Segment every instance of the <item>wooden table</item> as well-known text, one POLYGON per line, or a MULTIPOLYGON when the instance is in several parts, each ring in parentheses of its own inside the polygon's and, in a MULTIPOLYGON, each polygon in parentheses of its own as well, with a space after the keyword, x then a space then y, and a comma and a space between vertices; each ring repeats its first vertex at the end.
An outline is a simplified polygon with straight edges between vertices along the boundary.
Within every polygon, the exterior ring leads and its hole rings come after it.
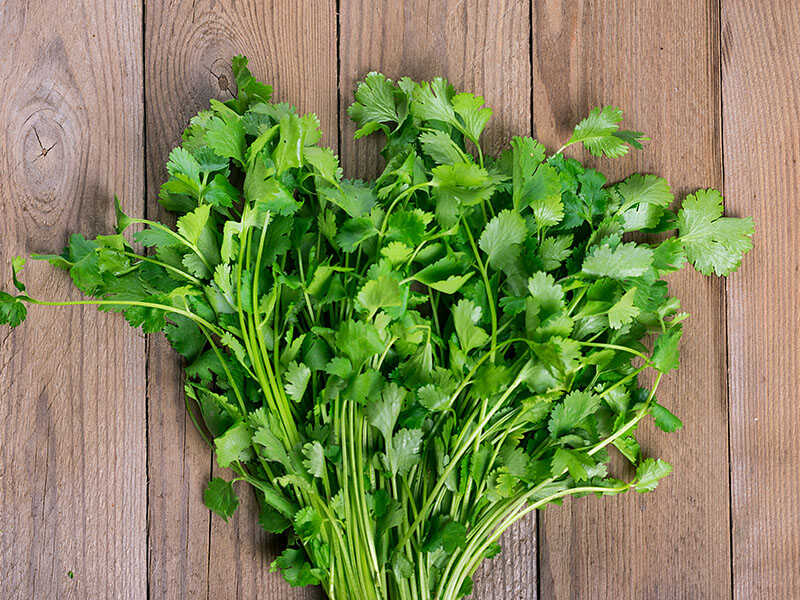
MULTIPOLYGON (((504 538, 505 553, 480 571, 476 599, 800 599, 800 333, 800 196, 800 11, 795 0, 500 1, 200 0, 167 2, 126 0, 12 1, 0 4, 0 207, 0 281, 8 288, 12 255, 59 251, 70 232, 102 233, 112 230, 114 193, 130 215, 165 216, 155 200, 167 155, 188 118, 212 98, 229 98, 229 57, 245 52, 256 74, 274 85, 278 96, 320 116, 327 144, 337 147, 349 176, 377 173, 375 145, 353 141, 354 128, 345 114, 356 80, 372 69, 421 79, 444 74, 458 87, 483 94, 495 111, 489 135, 494 152, 512 135, 532 132, 550 148, 559 147, 578 118, 594 105, 612 103, 626 109, 626 125, 652 136, 647 148, 618 161, 594 161, 613 177, 637 170, 665 175, 680 195, 700 186, 721 186, 730 214, 755 216, 755 249, 727 282, 686 272, 670 280, 691 316, 684 336, 682 370, 666 377, 660 399, 682 417, 687 427, 672 436, 645 430, 644 448, 673 462, 676 472, 653 495, 572 501, 520 523, 504 538)), ((0 598, 265 599, 319 597, 315 590, 292 590, 268 569, 278 543, 258 531, 250 496, 229 525, 210 515, 201 502, 202 487, 217 467, 184 413, 179 362, 160 336, 146 340, 119 317, 77 307, 70 310, 33 309, 28 323, 16 331, 0 330, 0 598)), ((79 297, 64 274, 37 263, 25 271, 31 290, 58 299, 79 297)))

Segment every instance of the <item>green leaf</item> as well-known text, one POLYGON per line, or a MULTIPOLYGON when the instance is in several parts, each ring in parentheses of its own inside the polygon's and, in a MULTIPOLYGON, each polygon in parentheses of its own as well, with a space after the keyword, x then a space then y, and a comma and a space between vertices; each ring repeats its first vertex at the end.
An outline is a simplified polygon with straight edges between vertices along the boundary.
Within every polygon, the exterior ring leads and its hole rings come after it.
POLYGON ((556 283, 552 275, 540 271, 533 274, 528 281, 528 290, 539 309, 539 316, 542 320, 559 313, 564 309, 564 294, 562 286, 556 283))
POLYGON ((422 82, 414 89, 413 100, 411 106, 412 114, 420 119, 428 121, 440 121, 446 123, 451 123, 455 121, 455 114, 450 100, 453 90, 446 80, 440 77, 436 77, 430 82, 422 82))
POLYGON ((435 520, 432 525, 432 529, 423 548, 428 552, 430 552, 440 549, 444 551, 445 555, 450 555, 458 549, 466 546, 466 527, 461 523, 454 521, 449 521, 442 526, 435 520))
POLYGON ((666 273, 676 271, 682 268, 686 260, 686 254, 682 243, 678 237, 665 240, 654 249, 653 258, 653 267, 661 273, 666 273))
POLYGON ((459 290, 472 276, 474 272, 462 274, 466 265, 457 257, 453 255, 448 255, 429 265, 420 270, 413 275, 413 279, 443 293, 452 294, 459 290))
POLYGON ((455 112, 461 120, 463 130, 465 134, 472 142, 477 144, 480 136, 493 111, 484 105, 485 102, 483 97, 474 95, 470 93, 459 93, 452 98, 452 105, 455 112))
POLYGON ((181 174, 185 175, 200 184, 200 165, 193 155, 187 150, 182 147, 178 146, 170 152, 166 167, 169 174, 173 175, 181 174))
POLYGON ((521 192, 519 204, 520 212, 525 206, 530 206, 539 229, 556 225, 564 218, 564 207, 561 200, 561 183, 557 171, 549 165, 540 165, 526 183, 521 192))
POLYGON ((116 223, 116 229, 117 233, 121 233, 124 231, 132 224, 133 220, 129 217, 122 211, 119 200, 116 195, 114 198, 115 207, 116 223))
POLYGON ((301 166, 303 158, 303 149, 305 145, 303 137, 303 128, 300 118, 294 114, 286 114, 279 120, 279 140, 274 149, 272 154, 272 158, 275 164, 275 170, 278 175, 291 168, 297 168, 301 166))
POLYGON ((280 570, 281 574, 288 583, 294 587, 300 587, 313 585, 317 585, 320 581, 320 577, 321 573, 305 560, 305 553, 301 550, 296 548, 288 547, 282 553, 272 564, 270 570, 273 572, 280 570))
POLYGON ((224 104, 212 99, 210 104, 216 115, 210 119, 206 128, 205 139, 206 144, 210 147, 220 156, 234 159, 241 165, 245 164, 244 156, 246 147, 245 131, 239 115, 227 108, 224 104))
POLYGON ((506 270, 514 263, 519 256, 521 250, 520 245, 525 239, 528 233, 524 219, 517 213, 507 209, 502 211, 489 221, 479 239, 479 246, 488 256, 488 262, 496 268, 506 270))
POLYGON ((268 212, 273 212, 283 215, 293 215, 302 205, 295 200, 290 192, 277 180, 270 175, 263 161, 258 160, 248 169, 244 184, 244 194, 252 209, 259 217, 254 217, 256 225, 260 227, 268 212))
POLYGON ((239 504, 239 499, 235 492, 231 483, 219 477, 215 477, 209 483, 204 492, 203 496, 205 505, 212 511, 221 517, 226 521, 232 516, 239 504))
POLYGON ((653 261, 653 251, 649 248, 638 245, 634 242, 619 244, 614 250, 609 245, 593 246, 584 260, 582 268, 583 273, 596 277, 608 277, 616 279, 622 279, 641 276, 651 268, 653 261))
POLYGON ((576 126, 568 144, 581 142, 592 155, 613 158, 625 155, 630 149, 629 143, 636 146, 641 147, 639 141, 643 136, 638 132, 618 132, 618 128, 622 118, 622 110, 611 106, 593 108, 589 115, 576 126))
POLYGON ((303 464, 307 471, 315 478, 322 478, 326 471, 324 450, 320 441, 314 441, 303 444, 303 454, 305 458, 303 464))
POLYGON ((512 195, 513 205, 517 210, 521 210, 523 199, 523 189, 539 166, 545 160, 546 149, 541 143, 529 137, 513 137, 511 141, 512 157, 512 195))
POLYGON ((357 181, 341 181, 338 187, 324 187, 319 189, 320 194, 324 199, 341 208, 352 218, 359 218, 369 214, 372 209, 375 205, 377 200, 372 189, 362 182, 357 181))
POLYGON ((292 361, 289 365, 284 375, 285 383, 284 387, 287 395, 295 402, 300 402, 305 392, 309 382, 311 374, 310 368, 304 364, 292 361))
POLYGON ((698 271, 705 275, 709 275, 713 272, 719 275, 727 275, 738 268, 744 254, 753 247, 752 238, 754 227, 751 217, 737 218, 723 217, 723 197, 716 189, 700 190, 686 197, 678 214, 678 227, 680 239, 685 249, 688 259, 698 271))
POLYGON ((619 329, 625 325, 629 324, 639 313, 638 307, 634 306, 634 301, 637 289, 634 287, 625 292, 619 300, 609 309, 608 314, 609 324, 612 329, 619 329))
POLYGON ((471 350, 482 346, 489 340, 489 335, 480 327, 477 324, 481 316, 481 308, 477 306, 470 300, 463 298, 453 307, 452 311, 454 324, 461 348, 463 352, 467 353, 471 350))
POLYGON ((632 175, 614 187, 622 198, 623 202, 619 210, 624 211, 639 204, 646 204, 664 208, 670 205, 673 200, 674 196, 666 179, 650 174, 636 174, 632 175))
POLYGON ((353 253, 363 241, 377 235, 378 231, 373 222, 369 217, 362 217, 347 220, 341 227, 336 237, 336 242, 343 251, 347 253, 353 253))
POLYGON ((561 264, 565 260, 571 255, 572 251, 573 235, 561 235, 556 237, 549 237, 544 239, 539 248, 539 256, 542 262, 542 268, 546 271, 551 271, 557 269, 561 264))
POLYGON ((379 400, 368 403, 365 409, 367 419, 370 424, 381 432, 387 447, 391 445, 392 435, 395 426, 402 406, 406 391, 395 383, 390 383, 384 387, 379 400))
POLYGON ((670 474, 672 470, 672 466, 668 463, 660 459, 656 459, 649 458, 642 462, 637 469, 636 474, 636 482, 633 488, 638 492, 643 493, 653 491, 657 486, 660 480, 670 474))
POLYGON ((203 196, 203 200, 216 207, 222 207, 229 208, 239 201, 239 192, 237 188, 231 184, 225 175, 217 173, 205 189, 203 196))
POLYGON ((403 293, 399 283, 396 279, 388 275, 381 275, 377 279, 368 281, 364 285, 359 292, 356 299, 362 310, 368 313, 368 321, 372 318, 378 310, 383 310, 387 308, 402 306, 403 298, 403 293))
MULTIPOLYGON (((358 86, 355 93, 356 102, 348 108, 348 115, 363 128, 370 123, 400 123, 404 120, 407 113, 407 107, 402 99, 404 95, 400 93, 390 79, 386 78, 383 74, 375 72, 369 72, 358 86)), ((356 138, 361 137, 357 131, 356 138)), ((361 132, 362 136, 367 132, 361 132)))
POLYGON ((423 434, 420 429, 409 429, 403 428, 395 433, 392 440, 392 451, 389 455, 389 464, 392 474, 399 474, 404 477, 408 472, 419 460, 419 452, 421 445, 423 434))
POLYGON ((224 468, 229 467, 233 462, 240 461, 248 461, 252 456, 250 448, 250 432, 248 427, 245 422, 240 421, 229 429, 221 436, 214 439, 217 461, 220 466, 224 468))
POLYGON ((346 355, 350 360, 353 366, 359 369, 364 362, 373 356, 381 353, 384 349, 385 345, 374 325, 361 321, 348 320, 341 324, 336 334, 335 339, 338 350, 346 355))
POLYGON ((255 433, 252 438, 253 443, 258 445, 263 449, 259 451, 267 460, 283 464, 287 469, 291 468, 291 463, 283 443, 272 431, 269 427, 261 426, 255 433))
POLYGON ((0 291, 0 324, 7 324, 12 328, 17 326, 23 322, 27 315, 27 309, 21 300, 4 292, 0 291))
POLYGON ((655 369, 663 373, 679 367, 679 344, 682 333, 682 326, 677 324, 658 337, 655 342, 653 354, 651 360, 655 369))
POLYGON ((341 179, 341 172, 338 159, 331 148, 323 148, 315 146, 306 146, 303 150, 303 156, 306 162, 313 167, 319 177, 331 184, 335 185, 341 179))
POLYGON ((436 385, 432 384, 428 384, 418 389, 417 392, 418 399, 421 405, 430 411, 435 412, 444 410, 449 407, 449 403, 450 399, 449 395, 436 385))
POLYGON ((466 158, 463 152, 449 135, 441 131, 436 130, 423 133, 419 136, 419 141, 422 147, 422 150, 438 164, 453 164, 463 162, 466 158))
POLYGON ((200 205, 195 210, 180 217, 177 222, 177 227, 178 233, 192 244, 197 244, 208 222, 210 214, 210 205, 200 205))
POLYGON ((553 409, 548 425, 548 428, 553 438, 557 438, 566 433, 580 427, 588 416, 594 413, 600 405, 600 397, 585 391, 575 390, 565 397, 564 401, 553 409))
POLYGON ((232 70, 237 88, 237 95, 236 102, 241 112, 243 112, 245 108, 253 104, 261 102, 266 103, 270 100, 272 93, 272 87, 256 80, 247 67, 248 59, 241 55, 235 55, 232 60, 232 70))
POLYGON ((553 477, 559 477, 563 472, 567 471, 571 477, 577 481, 588 480, 588 475, 587 468, 591 468, 595 463, 586 453, 562 448, 557 448, 552 459, 551 466, 551 472, 553 477))
POLYGON ((674 432, 682 428, 683 424, 680 419, 664 407, 656 402, 654 402, 650 411, 654 419, 656 426, 663 431, 668 432, 674 432))
POLYGON ((21 256, 16 256, 11 259, 12 275, 12 282, 15 287, 19 292, 23 292, 26 290, 26 286, 18 278, 19 274, 23 269, 26 262, 25 258, 21 256))

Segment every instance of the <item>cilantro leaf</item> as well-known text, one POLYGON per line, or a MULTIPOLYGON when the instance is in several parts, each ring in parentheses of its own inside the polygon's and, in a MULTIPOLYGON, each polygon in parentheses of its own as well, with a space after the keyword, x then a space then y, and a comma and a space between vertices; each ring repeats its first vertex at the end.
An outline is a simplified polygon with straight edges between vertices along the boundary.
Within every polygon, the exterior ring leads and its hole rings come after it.
POLYGON ((705 275, 709 275, 713 272, 719 275, 727 275, 738 267, 744 254, 752 248, 752 237, 754 226, 751 218, 737 218, 723 217, 723 197, 716 189, 700 190, 686 197, 678 214, 678 227, 680 239, 685 249, 688 259, 698 271, 705 275))
POLYGON ((672 466, 668 463, 660 459, 655 459, 649 458, 644 461, 637 467, 636 474, 636 480, 634 488, 637 492, 643 493, 653 491, 660 480, 670 474, 672 470, 672 466))
POLYGON ((456 332, 463 352, 467 353, 471 350, 482 346, 489 340, 489 335, 480 327, 477 324, 481 316, 481 308, 466 298, 462 298, 453 309, 453 319, 456 332))
POLYGON ((656 426, 663 431, 668 432, 674 432, 682 428, 683 424, 680 419, 663 406, 657 403, 653 403, 650 411, 654 419, 656 426))
POLYGON ((553 438, 557 438, 566 433, 581 426, 586 418, 595 412, 600 403, 600 398, 593 394, 584 391, 576 390, 566 396, 563 402, 554 408, 549 419, 548 428, 553 438))
POLYGON ((419 460, 419 451, 421 446, 423 434, 420 429, 409 429, 403 428, 396 432, 392 439, 392 451, 389 455, 389 464, 392 474, 399 474, 404 477, 408 472, 419 460))
POLYGON ((618 245, 614 250, 607 244, 592 247, 584 260, 582 268, 583 273, 596 277, 608 277, 616 279, 622 279, 641 276, 651 268, 653 261, 653 251, 649 248, 637 245, 634 241, 618 245))
POLYGON ((291 362, 287 368, 284 376, 285 382, 285 390, 287 395, 295 402, 300 402, 307 388, 311 375, 311 371, 307 365, 295 362, 291 362))
POLYGON ((656 339, 653 354, 651 360, 655 369, 663 373, 679 367, 679 344, 682 333, 682 326, 679 324, 672 327, 656 339))
POLYGON ((27 309, 21 300, 16 297, 12 296, 5 292, 0 291, 0 324, 8 324, 11 328, 16 327, 24 321, 27 315, 27 309))
POLYGON ((557 448, 552 459, 551 466, 551 472, 554 477, 560 476, 564 471, 568 471, 569 475, 578 482, 589 478, 587 468, 594 466, 594 461, 585 453, 563 448, 557 448))
POLYGON ((639 309, 634 304, 634 299, 637 291, 635 287, 625 292, 622 296, 608 311, 608 317, 611 328, 615 329, 619 329, 625 325, 629 324, 639 313, 639 309))
POLYGON ((521 249, 520 245, 526 238, 528 231, 524 219, 517 213, 507 209, 499 213, 489 221, 479 239, 478 245, 488 256, 488 262, 496 268, 504 270, 510 268, 519 256, 521 249))
POLYGON ((617 131, 622 120, 622 111, 612 106, 594 107, 588 116, 579 123, 575 128, 572 136, 566 145, 581 142, 593 156, 605 156, 611 158, 615 158, 625 155, 630 149, 630 144, 640 147, 639 139, 645 139, 640 132, 617 131))
POLYGON ((230 428, 221 436, 214 439, 217 461, 222 468, 230 466, 233 462, 240 461, 246 461, 250 459, 252 455, 250 448, 250 431, 245 422, 240 422, 230 428))
POLYGON ((219 477, 215 477, 210 481, 205 490, 203 496, 205 505, 212 511, 221 517, 227 522, 234 513, 239 504, 239 499, 235 492, 231 483, 219 477))

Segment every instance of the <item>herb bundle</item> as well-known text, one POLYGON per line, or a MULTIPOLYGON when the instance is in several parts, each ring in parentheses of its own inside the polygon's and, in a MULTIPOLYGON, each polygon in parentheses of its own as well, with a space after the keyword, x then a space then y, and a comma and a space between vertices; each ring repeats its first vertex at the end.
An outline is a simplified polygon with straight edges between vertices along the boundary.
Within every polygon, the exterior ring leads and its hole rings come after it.
MULTIPOLYGON (((26 305, 92 304, 121 313, 132 326, 163 333, 185 362, 187 408, 233 479, 213 478, 204 494, 205 504, 226 520, 239 505, 234 482, 250 483, 260 502, 259 524, 269 532, 286 533, 286 548, 273 564, 293 586, 320 584, 330 598, 449 600, 471 594, 471 577, 483 560, 498 554, 501 532, 527 513, 570 496, 651 491, 672 468, 663 460, 642 457, 635 435, 638 424, 650 416, 663 431, 675 431, 682 423, 654 397, 662 374, 677 367, 683 314, 662 277, 690 262, 703 274, 728 275, 752 246, 753 221, 724 217, 721 193, 710 189, 687 196, 676 213, 669 184, 658 176, 636 174, 610 186, 602 174, 527 137, 516 137, 498 159, 484 156, 479 139, 491 113, 480 96, 456 92, 442 79, 419 83, 404 78, 395 83, 375 72, 366 76, 348 113, 360 125, 355 137, 384 134, 386 167, 375 181, 345 180, 333 151, 319 146, 319 122, 314 115, 298 116, 290 105, 270 103, 271 88, 253 79, 242 56, 232 61, 238 95, 195 116, 170 155, 159 201, 178 216, 176 227, 125 215, 117 206, 117 233, 90 239, 74 234, 62 255, 34 256, 66 270, 89 301, 53 302, 32 298, 19 278, 25 260, 12 261, 15 295, 0 292, 0 321, 16 326, 26 317, 26 305), (636 466, 630 482, 610 477, 607 466, 612 447, 636 466), (676 233, 653 243, 627 240, 628 232, 676 233), (133 224, 144 225, 132 238, 150 251, 140 254, 121 234, 133 224), (637 377, 648 368, 656 371, 653 387, 642 388, 637 377)), ((595 156, 620 157, 644 140, 640 132, 619 130, 621 111, 606 106, 590 111, 564 147, 580 142, 595 156)))

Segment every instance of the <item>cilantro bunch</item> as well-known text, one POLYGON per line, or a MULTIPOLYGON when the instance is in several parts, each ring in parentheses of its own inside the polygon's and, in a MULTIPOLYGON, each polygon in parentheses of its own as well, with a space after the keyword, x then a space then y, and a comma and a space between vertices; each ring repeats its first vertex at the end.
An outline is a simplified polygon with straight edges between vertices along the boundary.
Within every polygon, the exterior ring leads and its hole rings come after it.
MULTIPOLYGON (((358 86, 349 114, 360 125, 356 137, 383 134, 386 167, 375 181, 344 180, 335 153, 321 146, 318 118, 270 101, 271 88, 254 80, 241 56, 232 62, 239 95, 195 116, 170 155, 159 201, 178 216, 176 227, 126 215, 117 206, 118 232, 90 239, 73 234, 62 256, 35 256, 67 271, 88 300, 55 303, 30 297, 18 276, 25 260, 12 262, 16 296, 0 292, 0 321, 16 326, 26 317, 26 305, 90 304, 119 313, 149 334, 161 331, 185 361, 187 407, 223 467, 232 469, 233 480, 212 479, 204 502, 225 520, 235 511, 242 482, 251 485, 261 505, 259 522, 266 531, 286 534, 286 548, 273 564, 293 586, 320 584, 331 599, 455 599, 471 593, 471 577, 483 560, 498 554, 501 533, 525 514, 567 497, 651 491, 672 468, 663 460, 643 457, 635 436, 638 424, 649 416, 666 432, 682 425, 654 396, 662 375, 677 366, 684 313, 662 277, 690 262, 703 274, 727 275, 752 245, 753 221, 723 217, 722 196, 709 188, 686 197, 676 213, 669 184, 658 176, 637 174, 617 183, 528 137, 515 137, 498 159, 484 156, 479 138, 491 114, 480 96, 456 92, 442 79, 418 83, 405 78, 395 83, 373 72, 358 86), (635 466, 635 477, 627 482, 611 477, 606 466, 613 447, 635 466), (656 372, 652 387, 642 387, 637 377, 649 368, 656 372), (137 224, 133 239, 149 251, 140 253, 121 233, 137 224)), ((592 110, 564 146, 581 143, 595 156, 617 157, 640 145, 642 133, 620 130, 621 111, 607 107, 592 110)))

